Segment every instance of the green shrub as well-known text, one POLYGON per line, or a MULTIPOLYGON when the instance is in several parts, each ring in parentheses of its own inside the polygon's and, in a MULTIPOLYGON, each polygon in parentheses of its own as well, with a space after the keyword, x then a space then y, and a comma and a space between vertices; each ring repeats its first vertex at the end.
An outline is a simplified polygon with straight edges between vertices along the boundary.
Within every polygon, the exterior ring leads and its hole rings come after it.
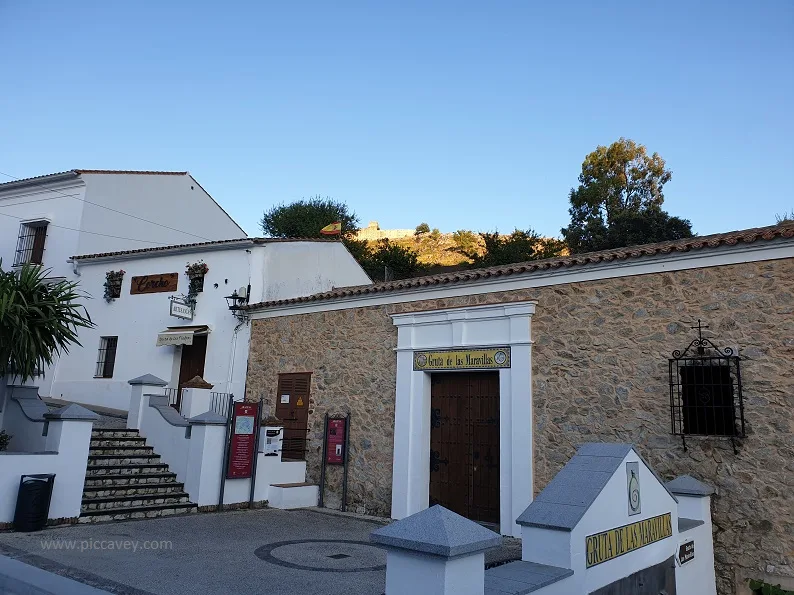
POLYGON ((11 436, 7 434, 4 430, 0 430, 0 451, 4 451, 7 449, 11 436))
POLYGON ((755 595, 794 595, 794 591, 782 589, 780 585, 772 585, 759 580, 749 579, 749 587, 755 595))

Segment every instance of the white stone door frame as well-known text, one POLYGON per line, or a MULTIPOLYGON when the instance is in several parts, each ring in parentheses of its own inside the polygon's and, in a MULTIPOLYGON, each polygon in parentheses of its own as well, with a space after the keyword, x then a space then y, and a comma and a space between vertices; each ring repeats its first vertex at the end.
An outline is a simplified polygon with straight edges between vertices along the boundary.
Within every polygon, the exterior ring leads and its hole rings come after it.
POLYGON ((531 318, 535 311, 536 301, 436 310, 393 315, 393 324, 398 327, 396 392, 391 516, 396 519, 404 518, 429 507, 430 462, 430 373, 413 370, 413 351, 466 347, 511 346, 511 368, 499 369, 500 469, 500 525, 502 534, 520 537, 520 527, 514 522, 532 501, 533 475, 533 451, 531 360, 531 318))

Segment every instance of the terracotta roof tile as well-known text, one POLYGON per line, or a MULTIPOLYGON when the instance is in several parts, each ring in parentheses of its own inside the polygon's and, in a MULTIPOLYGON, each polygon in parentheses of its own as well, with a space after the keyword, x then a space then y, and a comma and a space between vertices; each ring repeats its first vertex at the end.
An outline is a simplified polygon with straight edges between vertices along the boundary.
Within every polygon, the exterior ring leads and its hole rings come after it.
POLYGON ((79 261, 100 258, 132 255, 154 253, 172 251, 188 248, 197 248, 217 246, 234 243, 264 244, 273 243, 306 242, 339 242, 339 239, 323 238, 237 238, 194 243, 159 246, 122 251, 77 255, 71 256, 69 260, 74 260, 79 261))
POLYGON ((369 294, 392 293, 413 288, 460 283, 498 277, 532 273, 540 271, 591 265, 619 260, 635 259, 662 254, 681 253, 726 245, 731 246, 741 243, 753 243, 757 241, 790 238, 794 238, 794 223, 789 222, 773 226, 743 230, 679 240, 628 247, 479 269, 475 269, 359 286, 341 288, 308 296, 250 304, 247 309, 257 309, 294 304, 329 300, 369 294))

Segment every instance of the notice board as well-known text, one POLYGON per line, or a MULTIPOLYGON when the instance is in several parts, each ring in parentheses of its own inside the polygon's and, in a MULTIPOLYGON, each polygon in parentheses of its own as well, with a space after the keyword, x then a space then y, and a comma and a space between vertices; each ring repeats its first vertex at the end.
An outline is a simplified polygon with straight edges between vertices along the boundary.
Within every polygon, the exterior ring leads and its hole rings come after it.
POLYGON ((252 476, 254 457, 256 453, 256 437, 259 430, 258 409, 257 404, 241 402, 234 403, 229 456, 226 478, 231 479, 248 478, 252 476))

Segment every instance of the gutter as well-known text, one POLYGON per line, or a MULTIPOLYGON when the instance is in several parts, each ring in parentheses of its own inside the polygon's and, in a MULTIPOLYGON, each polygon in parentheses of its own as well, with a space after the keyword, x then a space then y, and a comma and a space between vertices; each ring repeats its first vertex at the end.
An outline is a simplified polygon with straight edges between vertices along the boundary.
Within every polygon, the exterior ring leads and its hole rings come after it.
POLYGON ((165 248, 158 250, 151 250, 145 249, 140 252, 91 257, 71 257, 67 259, 67 263, 72 263, 75 268, 79 265, 86 264, 91 264, 123 260, 133 260, 143 258, 152 258, 162 256, 168 256, 201 252, 211 252, 225 250, 230 250, 254 246, 255 242, 251 239, 243 239, 236 241, 223 243, 192 246, 183 246, 171 248, 165 248))
POLYGON ((67 171, 69 172, 64 172, 26 179, 7 182, 0 185, 0 192, 22 188, 30 186, 41 186, 42 184, 49 183, 67 181, 81 177, 79 173, 74 171, 67 171))

